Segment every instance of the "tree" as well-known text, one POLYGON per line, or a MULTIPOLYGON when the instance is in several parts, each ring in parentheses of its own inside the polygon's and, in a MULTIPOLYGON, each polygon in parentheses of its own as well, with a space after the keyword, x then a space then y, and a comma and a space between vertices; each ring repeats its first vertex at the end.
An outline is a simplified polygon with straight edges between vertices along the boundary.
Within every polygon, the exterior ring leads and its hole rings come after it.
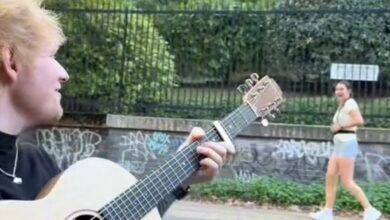
POLYGON ((174 58, 169 52, 167 43, 154 26, 153 21, 146 16, 140 14, 130 15, 129 10, 134 9, 130 2, 124 0, 118 1, 103 0, 99 1, 89 0, 82 1, 74 0, 55 0, 47 3, 47 7, 52 8, 61 14, 61 19, 68 41, 59 54, 59 59, 67 68, 71 75, 72 82, 64 89, 67 97, 77 98, 81 97, 94 100, 108 107, 107 111, 116 109, 126 112, 132 111, 135 104, 140 100, 148 102, 155 102, 164 89, 175 85, 176 75, 174 63, 174 58), (77 8, 82 10, 65 10, 68 8, 77 8), (118 11, 113 11, 114 6, 118 11))

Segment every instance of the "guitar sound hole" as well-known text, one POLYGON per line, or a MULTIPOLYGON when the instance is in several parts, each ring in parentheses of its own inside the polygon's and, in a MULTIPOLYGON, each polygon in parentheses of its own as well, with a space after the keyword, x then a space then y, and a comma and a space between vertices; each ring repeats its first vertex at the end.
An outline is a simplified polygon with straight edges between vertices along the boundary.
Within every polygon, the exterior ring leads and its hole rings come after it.
POLYGON ((81 215, 83 216, 79 216, 74 219, 75 220, 103 220, 102 218, 90 215, 81 215))

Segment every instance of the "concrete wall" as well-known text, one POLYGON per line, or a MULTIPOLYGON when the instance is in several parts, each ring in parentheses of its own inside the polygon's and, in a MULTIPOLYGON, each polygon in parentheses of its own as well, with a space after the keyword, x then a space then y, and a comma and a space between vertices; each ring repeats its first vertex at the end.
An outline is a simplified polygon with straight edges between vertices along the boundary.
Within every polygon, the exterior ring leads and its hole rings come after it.
MULTIPOLYGON (((182 143, 193 126, 200 126, 207 130, 211 122, 203 120, 193 120, 107 115, 104 125, 97 123, 93 126, 79 125, 73 120, 70 125, 64 125, 53 127, 44 127, 29 131, 20 137, 19 144, 31 144, 40 146, 47 150, 56 160, 61 168, 65 169, 70 165, 81 159, 94 156, 107 158, 118 163, 140 178, 153 170, 173 154, 182 143)), ((319 182, 323 181, 329 156, 333 149, 328 127, 271 124, 267 127, 263 127, 258 123, 253 123, 234 140, 237 152, 233 160, 223 169, 221 178, 231 178, 249 181, 259 176, 272 176, 302 182, 319 182)), ((355 177, 360 180, 379 181, 390 182, 390 141, 389 130, 381 129, 361 129, 359 133, 361 152, 356 162, 355 177)))

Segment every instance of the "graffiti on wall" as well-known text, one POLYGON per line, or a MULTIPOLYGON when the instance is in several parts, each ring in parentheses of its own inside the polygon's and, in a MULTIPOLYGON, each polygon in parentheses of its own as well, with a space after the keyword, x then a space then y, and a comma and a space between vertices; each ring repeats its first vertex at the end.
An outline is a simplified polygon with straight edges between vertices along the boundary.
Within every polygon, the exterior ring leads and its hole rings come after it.
MULTIPOLYGON (((329 158, 333 151, 334 147, 331 142, 311 142, 291 140, 280 140, 268 142, 260 141, 256 142, 252 141, 238 141, 238 153, 231 164, 229 164, 229 168, 235 179, 246 181, 250 181, 260 176, 268 176, 285 178, 297 181, 306 182, 318 182, 324 179, 329 158)), ((357 158, 355 172, 356 176, 360 179, 371 180, 390 181, 390 155, 385 155, 374 152, 369 152, 362 146, 361 151, 357 158)))
POLYGON ((90 157, 95 154, 96 146, 100 144, 103 138, 98 133, 88 130, 73 129, 63 128, 51 128, 49 129, 40 129, 36 130, 36 139, 37 145, 42 147, 52 156, 53 156, 58 163, 59 167, 63 169, 76 162, 79 160, 90 157))
MULTIPOLYGON (((131 131, 119 132, 113 131, 109 133, 97 130, 93 131, 88 129, 70 128, 42 128, 34 131, 32 135, 25 138, 28 142, 43 147, 57 162, 63 170, 79 160, 94 156, 106 157, 122 166, 134 174, 144 175, 153 170, 163 162, 171 155, 176 152, 178 148, 185 140, 186 136, 161 132, 131 131), (117 151, 117 154, 106 154, 110 151, 117 151)), ((309 142, 301 140, 244 139, 239 137, 235 141, 237 152, 233 159, 225 166, 222 178, 233 178, 245 181, 250 181, 258 177, 265 176, 279 177, 302 182, 316 182, 323 181, 326 172, 329 155, 333 153, 334 147, 331 142, 309 142)), ((355 175, 358 179, 385 181, 390 181, 390 150, 378 145, 361 146, 361 152, 356 160, 355 175)))
POLYGON ((128 170, 133 173, 137 174, 141 174, 145 173, 147 167, 149 166, 151 171, 155 165, 161 163, 169 155, 177 150, 179 141, 176 139, 183 139, 180 137, 175 137, 165 133, 159 132, 154 132, 150 134, 138 131, 136 132, 129 132, 128 134, 121 137, 122 141, 118 144, 124 148, 121 154, 120 162, 119 163, 128 170))

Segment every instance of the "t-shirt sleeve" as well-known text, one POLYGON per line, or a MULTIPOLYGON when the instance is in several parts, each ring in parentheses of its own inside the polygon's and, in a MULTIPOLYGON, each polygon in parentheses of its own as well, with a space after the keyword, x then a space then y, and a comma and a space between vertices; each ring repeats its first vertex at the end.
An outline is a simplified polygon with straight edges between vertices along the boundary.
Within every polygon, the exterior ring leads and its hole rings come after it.
POLYGON ((349 99, 345 104, 344 109, 345 107, 346 112, 348 112, 348 113, 354 110, 359 110, 359 109, 358 105, 354 99, 349 99))

